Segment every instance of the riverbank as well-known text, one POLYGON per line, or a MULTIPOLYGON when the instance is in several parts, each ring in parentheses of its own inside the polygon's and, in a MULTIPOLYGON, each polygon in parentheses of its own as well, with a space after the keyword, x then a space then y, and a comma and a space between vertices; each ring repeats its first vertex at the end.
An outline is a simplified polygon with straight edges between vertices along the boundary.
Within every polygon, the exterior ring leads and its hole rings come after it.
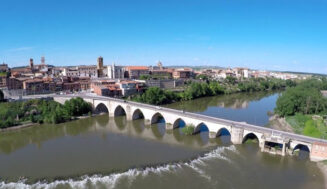
MULTIPOLYGON (((23 125, 18 125, 6 128, 0 128, 0 133, 3 132, 18 130, 26 128, 36 126, 41 125, 43 124, 35 123, 29 122, 31 123, 21 124, 23 125)), ((89 115, 74 117, 76 118, 69 120, 71 121, 62 122, 65 123, 70 122, 82 119, 84 119, 97 116, 103 114, 91 114, 93 115, 89 115)))
POLYGON ((28 123, 20 125, 19 125, 6 128, 2 128, 1 127, 0 132, 10 131, 17 130, 33 126, 39 125, 41 124, 35 123, 28 123))
POLYGON ((287 122, 285 118, 281 117, 278 117, 280 116, 274 114, 270 118, 269 116, 269 121, 268 126, 273 129, 284 131, 288 132, 295 133, 293 127, 288 123, 287 122))

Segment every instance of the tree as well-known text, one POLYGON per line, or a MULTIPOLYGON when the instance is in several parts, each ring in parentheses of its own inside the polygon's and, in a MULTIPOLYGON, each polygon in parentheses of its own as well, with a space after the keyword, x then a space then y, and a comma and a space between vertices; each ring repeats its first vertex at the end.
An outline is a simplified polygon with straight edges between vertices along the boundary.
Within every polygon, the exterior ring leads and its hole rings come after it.
POLYGON ((303 82, 295 87, 289 88, 277 99, 275 111, 277 113, 281 116, 295 115, 295 113, 310 114, 319 114, 326 113, 327 109, 327 99, 323 97, 320 91, 320 85, 318 80, 309 80, 303 82))

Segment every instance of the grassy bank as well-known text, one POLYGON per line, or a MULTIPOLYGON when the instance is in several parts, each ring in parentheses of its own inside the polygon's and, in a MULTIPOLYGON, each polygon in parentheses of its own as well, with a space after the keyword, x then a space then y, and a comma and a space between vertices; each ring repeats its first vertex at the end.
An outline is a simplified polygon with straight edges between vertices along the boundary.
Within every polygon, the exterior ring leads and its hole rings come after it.
POLYGON ((322 116, 313 115, 309 115, 297 114, 293 116, 286 116, 285 119, 289 125, 291 125, 295 133, 301 134, 312 137, 319 138, 327 139, 327 129, 326 120, 325 122, 322 116))

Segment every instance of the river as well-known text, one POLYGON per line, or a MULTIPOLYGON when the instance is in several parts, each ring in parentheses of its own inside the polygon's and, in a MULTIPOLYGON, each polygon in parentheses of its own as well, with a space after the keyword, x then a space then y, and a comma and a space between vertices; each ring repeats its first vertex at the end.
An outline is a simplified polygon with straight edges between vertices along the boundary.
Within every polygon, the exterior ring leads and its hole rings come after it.
MULTIPOLYGON (((109 118, 107 114, 95 117, 54 125, 41 125, 13 131, 0 133, 0 188, 134 188, 138 189, 149 188, 240 188, 244 189, 263 188, 271 189, 282 188, 306 188, 317 189, 324 188, 323 176, 315 163, 296 157, 284 157, 261 153, 256 143, 249 143, 241 145, 233 145, 229 143, 230 136, 225 136, 215 139, 209 139, 207 131, 193 136, 184 136, 180 129, 166 130, 163 122, 149 126, 144 125, 144 120, 126 121, 125 117, 109 118)), ((254 124, 264 126, 270 121, 267 112, 273 110, 278 94, 266 93, 256 93, 248 94, 244 93, 222 96, 201 98, 192 101, 175 103, 166 106, 173 108, 239 121, 243 121, 254 124)))

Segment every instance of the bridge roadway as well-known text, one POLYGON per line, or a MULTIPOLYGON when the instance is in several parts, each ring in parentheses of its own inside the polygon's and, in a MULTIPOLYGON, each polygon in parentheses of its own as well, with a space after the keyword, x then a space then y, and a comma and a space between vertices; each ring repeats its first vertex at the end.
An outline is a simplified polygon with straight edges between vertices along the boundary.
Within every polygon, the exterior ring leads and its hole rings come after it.
MULTIPOLYGON (((125 112, 126 106, 136 107, 132 113, 137 109, 143 110, 142 113, 147 114, 144 110, 150 110, 153 112, 158 112, 162 115, 168 114, 173 115, 180 118, 184 120, 190 119, 191 120, 197 120, 196 123, 215 123, 226 126, 231 134, 231 139, 234 144, 241 144, 244 140, 245 136, 250 133, 254 133, 259 141, 259 145, 264 152, 266 142, 273 142, 278 143, 283 145, 282 151, 279 155, 285 155, 288 147, 289 151, 288 155, 289 154, 293 154, 293 150, 299 145, 306 146, 309 151, 311 156, 312 148, 313 143, 319 143, 323 145, 327 145, 327 140, 320 139, 301 135, 278 130, 260 126, 252 125, 244 122, 240 122, 223 119, 190 112, 157 106, 141 103, 129 101, 124 100, 110 97, 88 95, 82 94, 77 95, 54 95, 53 98, 58 101, 58 98, 68 99, 76 97, 80 97, 87 101, 91 102, 100 101, 104 103, 107 102, 113 102, 120 105, 115 105, 115 109, 121 105, 125 107, 124 110, 125 112), (239 139, 234 139, 233 130, 242 130, 242 133, 239 139)), ((313 159, 327 159, 327 157, 314 157, 313 159)), ((163 116, 167 123, 166 117, 170 117, 168 116, 163 116)), ((93 104, 94 108, 96 108, 97 104, 93 104)), ((144 115, 145 120, 148 115, 144 115)), ((108 109, 109 113, 113 110, 108 109)), ((188 121, 187 125, 188 124, 193 121, 188 121)), ((151 118, 155 115, 152 113, 151 118)), ((209 133, 211 130, 209 127, 209 133)), ((150 124, 153 122, 151 120, 150 124)), ((218 130, 213 130, 216 132, 218 130)), ((216 134, 213 136, 216 137, 216 134)), ((110 115, 114 116, 113 114, 110 115)))

